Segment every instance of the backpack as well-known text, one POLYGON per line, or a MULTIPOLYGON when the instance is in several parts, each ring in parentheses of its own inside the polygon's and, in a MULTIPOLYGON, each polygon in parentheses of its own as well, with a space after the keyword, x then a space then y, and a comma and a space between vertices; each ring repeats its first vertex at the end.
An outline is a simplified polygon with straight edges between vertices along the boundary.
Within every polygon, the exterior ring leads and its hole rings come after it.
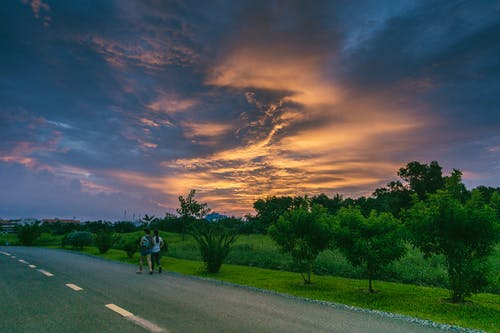
POLYGON ((141 244, 142 248, 147 249, 149 250, 153 248, 154 244, 151 236, 144 236, 141 241, 141 244))

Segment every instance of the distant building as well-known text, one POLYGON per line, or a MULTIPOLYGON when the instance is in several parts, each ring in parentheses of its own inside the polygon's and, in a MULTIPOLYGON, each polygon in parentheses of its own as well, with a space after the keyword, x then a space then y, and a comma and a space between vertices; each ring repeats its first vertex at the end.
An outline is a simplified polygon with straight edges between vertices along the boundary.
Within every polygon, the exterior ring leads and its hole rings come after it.
POLYGON ((17 222, 18 224, 25 225, 32 225, 40 221, 34 218, 22 218, 21 220, 17 222))
POLYGON ((17 223, 10 220, 0 220, 0 233, 15 233, 15 228, 17 225, 17 223))
POLYGON ((217 222, 224 219, 228 218, 228 216, 224 215, 214 212, 213 213, 207 214, 205 217, 206 220, 210 222, 217 222))
POLYGON ((62 219, 56 218, 54 219, 43 219, 42 222, 45 223, 49 224, 54 223, 63 223, 74 224, 78 224, 82 223, 78 220, 74 219, 62 219))

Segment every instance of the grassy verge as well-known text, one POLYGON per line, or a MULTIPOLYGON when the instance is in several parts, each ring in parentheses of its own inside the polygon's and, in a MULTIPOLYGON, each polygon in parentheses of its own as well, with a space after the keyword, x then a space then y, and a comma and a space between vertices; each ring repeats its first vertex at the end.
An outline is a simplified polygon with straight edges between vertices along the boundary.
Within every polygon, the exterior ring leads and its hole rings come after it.
MULTIPOLYGON (((449 284, 445 259, 441 256, 436 256, 426 259, 420 251, 408 245, 406 255, 398 261, 392 263, 381 272, 378 279, 384 281, 435 287, 447 288, 449 284)), ((225 263, 238 265, 263 268, 275 270, 292 271, 296 269, 290 256, 280 252, 276 244, 266 235, 240 235, 231 250, 225 263)), ((357 279, 364 279, 363 270, 357 267, 353 267, 338 250, 329 250, 321 253, 316 260, 314 270, 317 275, 327 275, 357 279)), ((184 259, 197 261, 201 260, 197 244, 191 236, 187 235, 183 238, 180 234, 160 232, 161 236, 169 243, 169 256, 180 259, 184 259)), ((490 258, 492 269, 491 284, 487 287, 486 292, 500 294, 500 243, 490 258)), ((140 232, 119 235, 125 240, 137 239, 144 233, 140 232)))
MULTIPOLYGON (((327 276, 314 276, 312 285, 307 286, 302 283, 298 274, 288 272, 226 264, 218 274, 209 274, 205 272, 202 262, 167 257, 162 259, 164 269, 174 272, 196 276, 207 277, 243 285, 247 285, 302 297, 339 303, 365 308, 402 314, 458 326, 485 330, 489 332, 500 332, 500 296, 492 294, 479 294, 472 297, 471 302, 464 304, 452 304, 444 300, 450 295, 446 289, 426 287, 388 282, 375 281, 375 288, 379 291, 373 295, 366 292, 367 284, 366 280, 361 280, 327 276)), ((82 252, 110 259, 135 264, 139 261, 137 253, 133 258, 128 258, 123 250, 111 250, 105 254, 100 254, 96 248, 88 247, 82 252)))

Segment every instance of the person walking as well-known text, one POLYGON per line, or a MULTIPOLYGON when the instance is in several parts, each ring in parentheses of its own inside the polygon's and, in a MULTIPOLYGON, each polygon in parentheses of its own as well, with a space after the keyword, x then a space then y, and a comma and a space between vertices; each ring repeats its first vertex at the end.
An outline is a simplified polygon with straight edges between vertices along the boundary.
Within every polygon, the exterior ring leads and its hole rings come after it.
POLYGON ((151 257, 152 257, 152 269, 154 272, 155 264, 158 266, 158 272, 161 273, 162 269, 160 261, 160 254, 161 250, 164 246, 164 242, 162 238, 162 237, 159 236, 159 234, 158 230, 154 230, 153 245, 151 257))
POLYGON ((150 230, 148 228, 144 229, 144 236, 141 237, 140 242, 140 251, 139 270, 136 272, 141 275, 144 262, 144 260, 146 260, 149 270, 149 274, 153 274, 153 272, 151 260, 151 255, 153 247, 154 246, 153 239, 150 234, 150 230))

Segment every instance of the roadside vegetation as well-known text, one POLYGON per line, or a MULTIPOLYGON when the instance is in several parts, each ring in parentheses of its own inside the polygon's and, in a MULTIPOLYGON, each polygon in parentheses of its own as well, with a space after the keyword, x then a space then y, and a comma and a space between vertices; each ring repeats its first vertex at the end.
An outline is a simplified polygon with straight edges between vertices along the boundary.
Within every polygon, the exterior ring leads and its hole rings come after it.
POLYGON ((401 180, 390 182, 386 187, 377 189, 370 198, 346 199, 339 195, 330 198, 323 194, 311 197, 270 197, 254 202, 256 214, 242 219, 233 217, 210 222, 202 218, 210 211, 207 204, 196 202, 194 189, 185 198, 179 195, 178 215, 167 214, 163 219, 145 215, 141 227, 128 222, 111 224, 101 221, 79 225, 52 224, 18 228, 17 235, 0 235, 0 244, 46 246, 76 250, 111 259, 138 264, 138 243, 144 227, 158 230, 169 246, 163 265, 170 271, 211 278, 273 290, 298 296, 399 313, 450 324, 499 332, 500 308, 500 188, 479 187, 468 191, 462 183, 460 170, 455 170, 448 176, 443 176, 438 162, 427 164, 411 162, 397 172, 401 180))

